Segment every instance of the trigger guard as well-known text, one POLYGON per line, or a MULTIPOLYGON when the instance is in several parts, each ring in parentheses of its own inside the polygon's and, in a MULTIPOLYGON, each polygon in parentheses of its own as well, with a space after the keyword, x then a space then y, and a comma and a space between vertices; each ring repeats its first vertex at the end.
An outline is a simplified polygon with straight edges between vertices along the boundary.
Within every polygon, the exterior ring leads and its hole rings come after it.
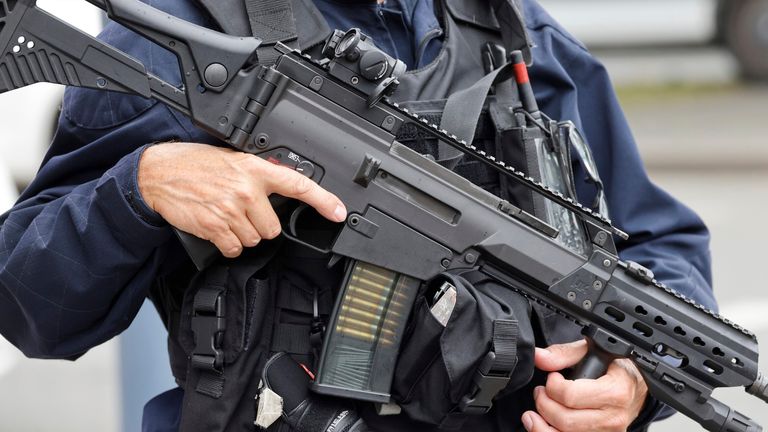
POLYGON ((306 204, 301 204, 291 212, 288 224, 288 230, 284 229, 281 231, 281 235, 290 241, 298 244, 320 253, 325 254, 330 254, 332 251, 330 247, 325 249, 312 244, 303 240, 298 237, 296 226, 299 218, 304 211, 310 207, 306 204))

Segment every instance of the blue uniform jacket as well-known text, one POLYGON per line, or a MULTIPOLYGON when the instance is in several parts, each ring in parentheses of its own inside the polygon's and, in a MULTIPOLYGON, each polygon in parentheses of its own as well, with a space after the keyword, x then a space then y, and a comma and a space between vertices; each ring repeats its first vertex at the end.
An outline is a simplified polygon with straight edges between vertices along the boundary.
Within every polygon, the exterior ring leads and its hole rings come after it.
MULTIPOLYGON (((217 141, 193 126, 187 118, 162 104, 136 97, 84 89, 67 89, 55 138, 35 180, 3 219, 0 231, 0 333, 30 357, 73 359, 124 330, 134 318, 155 279, 175 267, 184 254, 168 225, 143 202, 137 187, 137 167, 142 150, 151 143, 172 140, 213 143, 217 141)), ((575 121, 591 145, 606 191, 613 223, 630 234, 630 239, 617 244, 623 259, 636 261, 649 268, 668 286, 714 309, 711 281, 708 231, 697 215, 650 182, 605 70, 580 43, 568 34, 534 1, 524 1, 527 25, 535 45, 531 78, 540 108, 552 118, 575 121)), ((397 3, 404 17, 400 25, 392 25, 391 16, 382 31, 363 28, 384 46, 400 46, 398 32, 405 31, 428 38, 426 45, 413 44, 408 54, 412 66, 427 58, 439 48, 430 8, 423 8, 424 0, 402 0, 397 3)), ((105 41, 143 61, 152 72, 173 83, 180 84, 174 56, 117 25, 110 24, 101 36, 105 41)), ((214 26, 189 0, 153 0, 149 4, 200 25, 214 26)), ((347 4, 316 0, 326 16, 338 7, 335 25, 358 22, 344 13, 347 4)), ((587 197, 592 189, 586 185, 579 185, 580 196, 587 197)))

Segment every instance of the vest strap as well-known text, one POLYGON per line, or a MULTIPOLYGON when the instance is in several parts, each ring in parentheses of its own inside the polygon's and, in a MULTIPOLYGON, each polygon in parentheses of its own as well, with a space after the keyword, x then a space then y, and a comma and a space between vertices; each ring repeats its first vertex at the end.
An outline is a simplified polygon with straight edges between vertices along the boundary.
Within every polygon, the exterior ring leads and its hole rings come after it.
POLYGON ((292 7, 291 0, 244 0, 251 28, 253 35, 262 39, 262 44, 257 50, 260 65, 273 65, 280 54, 273 48, 277 42, 283 42, 293 48, 297 48, 297 33, 295 20, 292 7))
POLYGON ((222 371, 224 360, 224 354, 222 348, 222 338, 225 327, 224 287, 206 287, 198 291, 195 295, 193 302, 192 330, 195 337, 195 347, 190 359, 192 367, 200 370, 200 379, 196 387, 197 391, 215 398, 219 398, 223 392, 224 382, 222 371))
MULTIPOLYGON (((497 83, 508 79, 512 76, 513 65, 509 63, 494 70, 470 87, 452 94, 447 100, 440 124, 440 129, 444 129, 457 136, 458 139, 468 143, 472 143, 476 128, 486 99, 492 86, 497 83)), ((450 169, 456 168, 464 153, 440 141, 438 145, 438 162, 450 169)))
POLYGON ((462 398, 457 406, 441 421, 440 428, 447 430, 458 430, 463 426, 469 415, 480 415, 485 414, 491 409, 493 400, 509 383, 518 361, 517 352, 518 330, 517 320, 500 320, 493 321, 492 347, 475 371, 470 391, 462 398))

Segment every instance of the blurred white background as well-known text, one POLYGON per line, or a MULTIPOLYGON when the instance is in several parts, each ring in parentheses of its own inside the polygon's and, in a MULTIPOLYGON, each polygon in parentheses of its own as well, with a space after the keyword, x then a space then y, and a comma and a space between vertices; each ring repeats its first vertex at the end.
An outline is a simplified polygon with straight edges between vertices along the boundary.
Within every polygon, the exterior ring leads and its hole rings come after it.
MULTIPOLYGON (((0 336, 0 432, 73 431, 138 431, 144 403, 151 397, 174 386, 167 360, 165 330, 151 305, 146 303, 130 329, 114 340, 93 349, 76 362, 28 360, 0 336)), ((0 95, 0 213, 10 207, 18 194, 18 187, 23 187, 32 179, 49 144, 58 114, 63 87, 50 84, 37 84, 0 95)), ((104 17, 101 11, 82 0, 38 0, 39 7, 95 36, 103 26, 104 17)))
MULTIPOLYGON (((768 135, 764 127, 768 114, 768 86, 741 76, 759 77, 768 55, 768 0, 540 0, 575 35, 584 40, 609 69, 653 180, 700 213, 711 229, 716 293, 725 315, 757 333, 760 340, 768 342, 768 294, 762 277, 768 233, 764 226, 768 208, 768 135)), ((94 349, 76 362, 26 360, 0 338, 0 431, 137 431, 141 405, 150 395, 170 386, 170 374, 162 360, 160 369, 144 352, 163 352, 163 335, 153 311, 147 307, 120 343, 113 341, 94 349)), ((15 194, 14 185, 24 185, 32 178, 50 138, 62 89, 52 86, 38 85, 0 96, 0 206, 7 209, 15 194)), ((81 0, 38 0, 41 6, 95 34, 102 20, 97 10, 81 0)), ((715 393, 727 403, 768 427, 768 408, 738 389, 715 393)), ((652 427, 655 432, 701 429, 680 415, 652 427)), ((761 369, 768 372, 768 363, 763 355, 761 369)))

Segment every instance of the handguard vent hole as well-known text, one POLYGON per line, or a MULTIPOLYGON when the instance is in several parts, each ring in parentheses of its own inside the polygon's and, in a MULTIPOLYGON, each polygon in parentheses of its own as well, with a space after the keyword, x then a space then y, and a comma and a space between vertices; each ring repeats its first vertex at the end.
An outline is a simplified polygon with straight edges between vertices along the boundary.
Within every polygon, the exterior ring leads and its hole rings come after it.
POLYGON ((724 356, 724 352, 718 347, 716 347, 712 349, 712 353, 717 356, 723 357, 724 356))
POLYGON ((687 357, 683 354, 673 349, 662 343, 657 343, 654 347, 653 351, 655 356, 668 365, 675 368, 680 368, 684 367, 688 365, 688 361, 687 357))
POLYGON ((653 330, 648 326, 642 323, 638 322, 634 323, 633 328, 637 333, 647 338, 652 336, 653 334, 653 330))
POLYGON ((620 311, 619 310, 609 306, 605 310, 606 314, 610 316, 612 318, 617 322, 623 322, 625 319, 625 314, 620 311))
POLYGON ((662 326, 667 324, 666 320, 662 317, 660 316, 656 316, 654 320, 655 323, 662 326))
POLYGON ((704 366, 704 370, 709 373, 711 374, 718 375, 722 374, 723 370, 723 367, 710 360, 706 360, 703 364, 704 366))
POLYGON ((701 338, 697 336, 698 337, 694 337, 693 342, 695 345, 700 346, 705 346, 706 344, 701 338))
POLYGON ((680 326, 676 326, 674 329, 674 333, 679 334, 677 335, 685 336, 686 334, 686 332, 680 326))
POLYGON ((744 365, 744 364, 739 358, 735 357, 734 356, 731 360, 731 363, 736 366, 741 367, 745 366, 744 365))
POLYGON ((642 306, 638 305, 635 309, 636 313, 640 314, 641 315, 647 315, 648 313, 642 306))

